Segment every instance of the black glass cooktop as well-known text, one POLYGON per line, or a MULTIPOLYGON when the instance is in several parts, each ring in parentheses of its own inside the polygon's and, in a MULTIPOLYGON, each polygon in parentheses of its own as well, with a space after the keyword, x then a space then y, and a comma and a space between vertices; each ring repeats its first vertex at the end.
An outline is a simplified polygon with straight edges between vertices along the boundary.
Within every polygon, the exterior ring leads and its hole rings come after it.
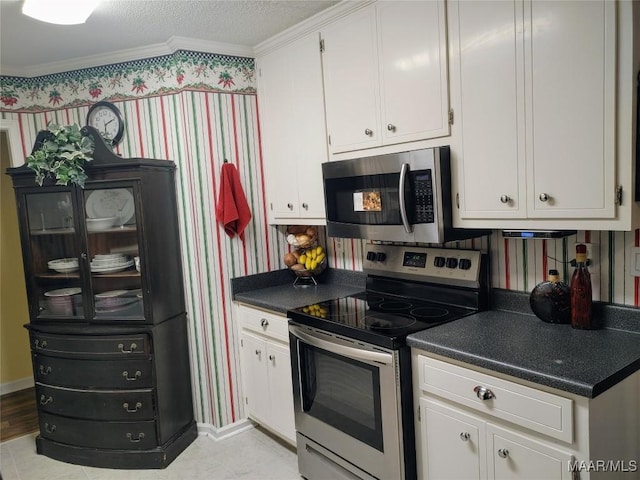
POLYGON ((397 348, 405 344, 405 339, 407 335, 457 319, 476 312, 475 310, 371 292, 364 292, 338 299, 298 308, 288 311, 288 317, 298 323, 327 330, 334 333, 388 348, 397 348))

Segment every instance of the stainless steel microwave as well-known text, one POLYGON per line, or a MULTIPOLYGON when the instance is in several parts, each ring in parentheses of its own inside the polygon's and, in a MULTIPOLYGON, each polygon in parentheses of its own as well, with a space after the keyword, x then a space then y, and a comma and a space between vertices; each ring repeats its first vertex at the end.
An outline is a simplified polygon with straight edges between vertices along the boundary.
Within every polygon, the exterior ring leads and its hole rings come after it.
POLYGON ((396 242, 425 243, 438 243, 475 237, 489 233, 485 230, 461 229, 450 228, 452 224, 450 159, 449 146, 445 146, 341 161, 327 162, 322 165, 328 236, 396 242))

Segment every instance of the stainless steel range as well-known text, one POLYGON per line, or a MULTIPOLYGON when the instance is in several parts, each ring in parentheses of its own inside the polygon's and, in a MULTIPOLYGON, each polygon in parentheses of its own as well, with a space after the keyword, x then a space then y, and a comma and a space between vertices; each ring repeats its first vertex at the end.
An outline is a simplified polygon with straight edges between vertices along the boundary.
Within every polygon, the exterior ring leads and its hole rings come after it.
POLYGON ((367 275, 366 292, 288 311, 292 364, 299 472, 307 479, 411 479, 416 477, 410 351, 405 340, 407 335, 454 320, 486 308, 488 300, 488 258, 478 251, 372 244, 367 246, 364 268, 367 275))

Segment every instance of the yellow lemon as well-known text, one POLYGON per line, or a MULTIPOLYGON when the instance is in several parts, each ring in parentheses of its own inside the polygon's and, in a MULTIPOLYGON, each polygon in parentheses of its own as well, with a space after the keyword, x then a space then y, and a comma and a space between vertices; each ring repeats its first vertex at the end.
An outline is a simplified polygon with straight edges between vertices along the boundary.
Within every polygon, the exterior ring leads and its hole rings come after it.
POLYGON ((305 265, 307 258, 308 257, 304 254, 303 254, 299 257, 298 262, 300 264, 305 265))

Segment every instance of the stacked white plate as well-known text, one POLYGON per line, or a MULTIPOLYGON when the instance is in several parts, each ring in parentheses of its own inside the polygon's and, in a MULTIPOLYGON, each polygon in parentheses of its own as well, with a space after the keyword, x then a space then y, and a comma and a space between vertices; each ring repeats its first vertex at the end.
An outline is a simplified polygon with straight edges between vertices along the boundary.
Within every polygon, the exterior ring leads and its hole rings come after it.
POLYGON ((79 266, 77 258, 63 258, 59 259, 55 259, 48 262, 48 267, 53 270, 60 273, 70 273, 78 270, 79 266))
POLYGON ((77 287, 71 287, 44 292, 44 296, 47 297, 47 302, 49 313, 60 315, 66 315, 70 316, 73 315, 73 301, 75 296, 81 294, 81 289, 77 287))
POLYGON ((121 254, 101 254, 95 255, 91 263, 91 272, 96 273, 111 273, 124 270, 134 265, 134 261, 128 256, 121 254))
POLYGON ((137 294, 138 290, 114 290, 95 294, 95 309, 97 313, 115 312, 126 308, 132 304, 139 301, 137 294))

